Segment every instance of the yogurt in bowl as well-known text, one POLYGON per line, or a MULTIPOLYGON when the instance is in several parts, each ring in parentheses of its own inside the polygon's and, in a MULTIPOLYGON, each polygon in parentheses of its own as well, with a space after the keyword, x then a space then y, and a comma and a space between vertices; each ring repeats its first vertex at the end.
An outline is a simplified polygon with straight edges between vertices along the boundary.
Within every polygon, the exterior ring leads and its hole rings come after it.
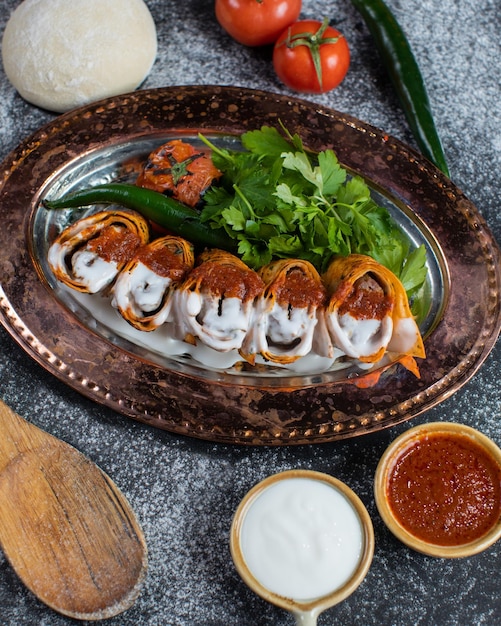
POLYGON ((374 537, 371 519, 364 505, 349 487, 332 476, 309 470, 289 470, 269 477, 252 488, 241 502, 234 516, 230 538, 231 553, 238 572, 251 589, 268 601, 294 613, 301 624, 314 624, 320 612, 346 598, 360 585, 370 566, 374 550, 374 537))

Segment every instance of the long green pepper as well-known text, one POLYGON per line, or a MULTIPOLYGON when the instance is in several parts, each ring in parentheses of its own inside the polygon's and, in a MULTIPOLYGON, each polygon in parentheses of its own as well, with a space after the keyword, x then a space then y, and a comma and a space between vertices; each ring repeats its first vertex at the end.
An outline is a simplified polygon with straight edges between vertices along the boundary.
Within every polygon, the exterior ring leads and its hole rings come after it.
POLYGON ((422 75, 408 41, 402 29, 386 4, 381 0, 351 0, 353 5, 360 13, 373 37, 401 104, 408 123, 419 147, 425 156, 449 177, 449 170, 439 136, 434 121, 428 96, 422 75))
POLYGON ((237 242, 233 239, 222 229, 214 229, 200 221, 199 212, 159 192, 131 184, 119 183, 109 183, 73 192, 52 201, 44 201, 44 206, 48 209, 56 209, 79 208, 96 204, 115 204, 138 212, 145 218, 170 231, 190 241, 196 245, 222 249, 232 252, 236 252, 237 242))

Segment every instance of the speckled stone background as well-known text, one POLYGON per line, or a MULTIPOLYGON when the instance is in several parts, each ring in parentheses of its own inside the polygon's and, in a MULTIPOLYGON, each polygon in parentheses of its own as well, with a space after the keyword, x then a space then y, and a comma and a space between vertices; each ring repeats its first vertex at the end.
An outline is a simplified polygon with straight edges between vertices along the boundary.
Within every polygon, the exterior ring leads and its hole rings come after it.
MULTIPOLYGON (((233 567, 228 546, 228 533, 233 512, 246 491, 262 478, 280 470, 299 467, 325 471, 348 483, 364 501, 375 524, 376 548, 373 564, 364 583, 352 596, 320 617, 319 625, 438 626, 498 625, 501 621, 501 596, 499 590, 501 543, 475 557, 458 561, 435 560, 412 552, 391 537, 377 514, 372 493, 372 480, 377 462, 388 443, 410 424, 340 443, 288 448, 245 448, 213 444, 176 436, 141 425, 90 402, 54 379, 24 354, 2 328, 0 332, 0 396, 21 415, 84 452, 116 481, 136 510, 149 547, 149 571, 143 591, 133 609, 107 622, 117 626, 191 625, 196 626, 284 626, 294 623, 290 615, 265 603, 246 588, 233 567)), ((452 179, 480 209, 496 238, 501 241, 501 209, 499 195, 501 184, 501 6, 499 0, 387 0, 408 35, 428 86, 432 106, 450 165, 452 179)), ((144 88, 188 84, 237 85, 287 94, 273 74, 268 50, 247 49, 229 39, 219 28, 213 14, 213 2, 206 0, 147 0, 158 29, 159 55, 144 88)), ((353 58, 347 79, 336 91, 309 99, 356 116, 413 145, 413 141, 363 22, 348 0, 321 2, 304 0, 302 17, 320 18, 327 14, 349 41, 353 58)), ((463 422, 478 428, 501 445, 501 394, 499 389, 501 346, 500 341, 476 376, 461 391, 411 424, 440 419, 463 422)), ((25 589, 0 553, 0 624, 59 626, 75 623, 47 609, 25 589)), ((21 100, 0 69, 0 159, 5 158, 18 143, 55 116, 21 100)), ((0 0, 0 32, 18 1, 0 0)))

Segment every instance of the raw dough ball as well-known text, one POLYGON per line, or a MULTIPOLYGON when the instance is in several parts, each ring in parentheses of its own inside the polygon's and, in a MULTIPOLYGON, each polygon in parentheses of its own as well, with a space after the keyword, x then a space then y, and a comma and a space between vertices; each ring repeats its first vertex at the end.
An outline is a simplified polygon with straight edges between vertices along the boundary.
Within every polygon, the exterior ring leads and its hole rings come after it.
POLYGON ((144 0, 24 0, 11 15, 4 32, 2 43, 2 56, 4 68, 8 78, 24 99, 38 106, 57 112, 62 112, 98 99, 134 90, 147 76, 154 62, 157 50, 157 38, 155 24, 144 0))

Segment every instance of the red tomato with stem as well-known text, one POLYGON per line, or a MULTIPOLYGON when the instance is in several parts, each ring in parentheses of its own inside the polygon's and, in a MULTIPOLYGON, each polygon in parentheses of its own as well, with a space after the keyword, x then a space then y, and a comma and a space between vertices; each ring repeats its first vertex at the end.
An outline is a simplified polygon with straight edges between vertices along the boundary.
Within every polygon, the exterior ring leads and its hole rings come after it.
POLYGON ((285 28, 297 20, 301 10, 302 0, 215 0, 215 14, 220 25, 238 42, 248 46, 258 46, 270 44, 274 44, 285 28))
POLYGON ((339 85, 346 75, 350 62, 350 54, 349 47, 343 35, 328 24, 326 18, 323 22, 312 20, 297 21, 284 31, 275 44, 273 54, 273 63, 276 74, 283 83, 295 91, 307 93, 320 93, 330 91, 339 85))

